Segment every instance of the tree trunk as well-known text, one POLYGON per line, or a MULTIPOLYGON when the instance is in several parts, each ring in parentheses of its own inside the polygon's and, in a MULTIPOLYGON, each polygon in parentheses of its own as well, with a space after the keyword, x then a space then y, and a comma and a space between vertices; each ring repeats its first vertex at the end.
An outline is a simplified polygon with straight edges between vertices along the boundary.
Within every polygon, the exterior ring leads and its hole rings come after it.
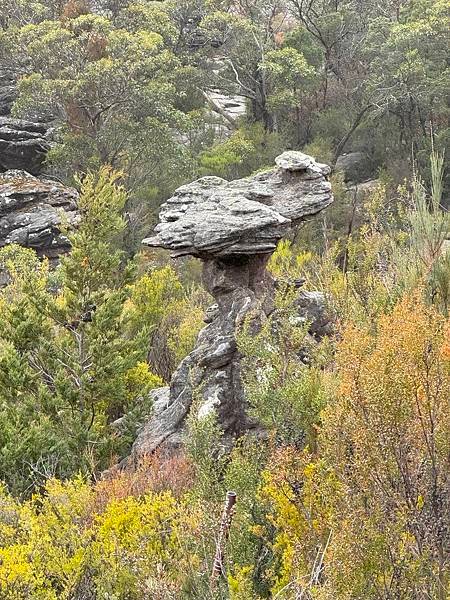
POLYGON ((343 151, 346 145, 350 139, 353 134, 361 123, 365 115, 369 110, 373 108, 373 104, 369 104, 362 109, 357 115, 350 129, 346 134, 341 140, 336 148, 333 159, 332 164, 333 168, 336 164, 337 160, 343 151))

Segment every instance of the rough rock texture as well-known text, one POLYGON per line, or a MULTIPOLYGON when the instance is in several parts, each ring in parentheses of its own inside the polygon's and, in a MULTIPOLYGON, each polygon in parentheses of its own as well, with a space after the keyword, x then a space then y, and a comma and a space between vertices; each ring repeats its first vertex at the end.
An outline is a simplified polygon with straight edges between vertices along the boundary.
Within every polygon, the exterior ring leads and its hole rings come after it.
POLYGON ((0 116, 5 116, 10 114, 12 106, 17 96, 16 79, 15 75, 8 69, 0 68, 0 116))
MULTIPOLYGON (((42 121, 47 118, 42 115, 33 116, 33 121, 17 119, 10 116, 12 106, 17 96, 17 75, 7 68, 0 68, 0 247, 10 243, 15 243, 35 249, 39 255, 53 259, 69 249, 68 239, 59 231, 63 212, 68 225, 78 222, 77 203, 77 192, 54 181, 37 177, 41 171, 46 154, 50 148, 49 140, 52 130, 49 124, 42 121)), ((0 285, 4 283, 0 274, 0 285)))
POLYGON ((77 193, 74 189, 65 187, 59 183, 46 179, 35 177, 24 171, 12 170, 0 174, 0 247, 10 243, 15 243, 35 249, 39 254, 53 259, 69 249, 69 242, 59 229, 63 215, 69 225, 74 225, 78 220, 77 203, 77 193))
POLYGON ((212 89, 205 93, 205 97, 212 110, 211 114, 220 117, 214 128, 218 136, 229 137, 231 131, 235 129, 238 119, 246 115, 247 109, 247 101, 245 97, 238 95, 231 95, 223 94, 219 89, 212 89))
POLYGON ((246 115, 246 98, 240 95, 226 95, 221 93, 220 90, 212 90, 208 95, 210 96, 211 100, 219 106, 230 119, 235 120, 246 115))
POLYGON ((366 153, 357 151, 359 152, 350 152, 342 155, 337 159, 335 169, 343 172, 345 181, 357 183, 363 182, 373 176, 374 170, 374 163, 366 153))
POLYGON ((327 309, 323 292, 302 290, 298 295, 295 304, 298 309, 300 322, 309 323, 309 334, 318 339, 331 335, 333 332, 333 321, 327 309))
POLYGON ((161 207, 160 222, 155 229, 156 236, 142 240, 145 245, 170 249, 173 256, 192 255, 205 260, 238 256, 267 255, 275 250, 277 242, 291 230, 292 226, 319 212, 332 202, 331 187, 327 179, 330 172, 329 167, 315 162, 312 158, 298 152, 286 152, 276 159, 278 168, 257 175, 251 178, 229 182, 217 177, 205 177, 179 188, 172 197, 161 207))
POLYGON ((12 169, 23 169, 35 175, 40 173, 46 154, 50 147, 48 139, 49 131, 48 125, 18 119, 14 119, 8 116, 0 117, 0 171, 4 171, 12 169))
POLYGON ((18 94, 17 85, 17 73, 10 69, 0 66, 0 172, 12 169, 23 169, 37 176, 41 171, 45 156, 50 147, 49 139, 52 131, 50 124, 51 116, 38 114, 30 116, 31 120, 14 119, 11 115, 11 111, 18 94))
POLYGON ((144 240, 144 244, 169 249, 176 256, 189 254, 203 259, 203 284, 217 303, 208 310, 205 320, 208 324, 200 333, 194 350, 181 362, 168 387, 154 392, 154 413, 149 422, 144 426, 133 447, 133 459, 162 447, 170 451, 182 443, 186 417, 194 405, 199 418, 216 409, 220 425, 228 439, 256 426, 246 414, 246 404, 240 376, 240 355, 237 349, 236 332, 245 319, 250 318, 250 327, 256 330, 273 310, 273 281, 266 269, 266 264, 278 241, 302 221, 324 209, 333 201, 328 177, 329 168, 298 152, 286 152, 276 159, 277 168, 250 178, 230 182, 214 177, 206 177, 180 188, 161 208, 160 221, 153 237, 144 240))

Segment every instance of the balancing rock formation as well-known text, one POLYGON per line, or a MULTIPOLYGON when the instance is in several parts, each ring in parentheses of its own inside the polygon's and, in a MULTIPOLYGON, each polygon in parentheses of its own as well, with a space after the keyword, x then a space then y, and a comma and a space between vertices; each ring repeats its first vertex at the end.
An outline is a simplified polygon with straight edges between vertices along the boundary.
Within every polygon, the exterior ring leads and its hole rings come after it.
POLYGON ((199 419, 214 409, 226 437, 232 437, 256 426, 246 414, 246 404, 240 374, 240 358, 235 337, 237 331, 248 316, 255 331, 273 310, 274 282, 265 267, 279 240, 289 234, 298 224, 326 208, 333 200, 328 176, 330 168, 299 152, 285 152, 276 159, 276 168, 249 178, 229 182, 217 177, 204 177, 180 188, 161 208, 160 222, 155 229, 155 235, 143 241, 146 246, 168 248, 174 257, 192 255, 203 260, 203 282, 206 289, 216 299, 216 304, 207 311, 206 326, 200 333, 194 350, 183 360, 174 374, 169 387, 153 391, 154 411, 151 419, 142 429, 133 447, 132 457, 136 458, 160 447, 170 450, 182 444, 186 418, 196 398, 194 405, 199 419))

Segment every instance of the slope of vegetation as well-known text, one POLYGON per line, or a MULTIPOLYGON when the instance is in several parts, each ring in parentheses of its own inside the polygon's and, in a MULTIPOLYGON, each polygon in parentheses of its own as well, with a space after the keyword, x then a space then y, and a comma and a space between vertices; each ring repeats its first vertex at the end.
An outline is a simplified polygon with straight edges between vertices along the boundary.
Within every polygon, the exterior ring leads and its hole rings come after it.
POLYGON ((31 250, 13 244, 0 249, 0 268, 8 278, 0 293, 0 595, 4 600, 157 600, 210 599, 253 600, 445 600, 449 587, 450 357, 450 261, 444 149, 448 138, 447 79, 448 4, 443 0, 311 0, 166 0, 162 1, 94 0, 0 0, 0 66, 18 78, 18 94, 12 110, 17 117, 51 119, 55 141, 45 163, 46 173, 79 188, 81 220, 77 231, 67 231, 72 249, 54 270, 31 250), (366 157, 360 180, 375 179, 363 195, 337 170, 332 177, 335 205, 278 247, 269 264, 272 273, 288 283, 275 297, 281 318, 251 337, 244 326, 238 340, 243 359, 243 378, 251 413, 268 431, 263 440, 247 434, 225 453, 214 415, 189 423, 187 447, 176 456, 153 455, 129 471, 115 471, 152 409, 148 392, 167 383, 178 363, 193 347, 210 299, 200 286, 198 265, 192 259, 173 265, 164 254, 138 252, 140 240, 155 222, 158 206, 181 184, 206 173, 232 179, 264 168, 285 148, 301 149, 335 165, 343 152, 361 152, 366 157), (315 345, 295 322, 294 292, 288 282, 304 277, 306 289, 322 291, 333 322, 333 333, 315 345), (224 552, 225 573, 213 582, 210 578, 225 491, 235 489, 238 499, 224 552), (246 98, 246 116, 229 121, 211 100, 210 90, 246 98), (306 349, 308 360, 300 363, 297 356, 306 349))

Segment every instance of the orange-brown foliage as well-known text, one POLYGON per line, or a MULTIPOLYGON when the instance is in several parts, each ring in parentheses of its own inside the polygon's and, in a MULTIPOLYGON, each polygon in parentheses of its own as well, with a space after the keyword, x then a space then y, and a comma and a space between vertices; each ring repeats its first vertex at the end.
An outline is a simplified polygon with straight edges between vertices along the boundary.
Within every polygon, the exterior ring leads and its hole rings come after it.
POLYGON ((191 485, 194 475, 193 466, 184 454, 180 453, 170 457, 166 457, 158 453, 141 459, 137 467, 114 472, 107 478, 98 482, 95 486, 95 498, 91 513, 101 513, 105 506, 112 500, 120 500, 132 496, 139 497, 149 492, 161 492, 169 490, 176 497, 187 491, 191 485))
POLYGON ((105 37, 97 34, 92 34, 89 38, 86 49, 89 60, 94 61, 104 57, 106 54, 107 41, 105 37))
POLYGON ((61 16, 62 21, 76 18, 82 15, 89 14, 90 10, 87 0, 69 0, 64 7, 61 16))
POLYGON ((285 32, 281 31, 279 32, 277 32, 274 37, 276 46, 280 47, 283 45, 285 38, 285 32))
POLYGON ((71 129, 73 133, 86 133, 90 131, 92 127, 91 121, 85 109, 79 106, 73 101, 68 101, 65 105, 65 109, 69 128, 71 129))

